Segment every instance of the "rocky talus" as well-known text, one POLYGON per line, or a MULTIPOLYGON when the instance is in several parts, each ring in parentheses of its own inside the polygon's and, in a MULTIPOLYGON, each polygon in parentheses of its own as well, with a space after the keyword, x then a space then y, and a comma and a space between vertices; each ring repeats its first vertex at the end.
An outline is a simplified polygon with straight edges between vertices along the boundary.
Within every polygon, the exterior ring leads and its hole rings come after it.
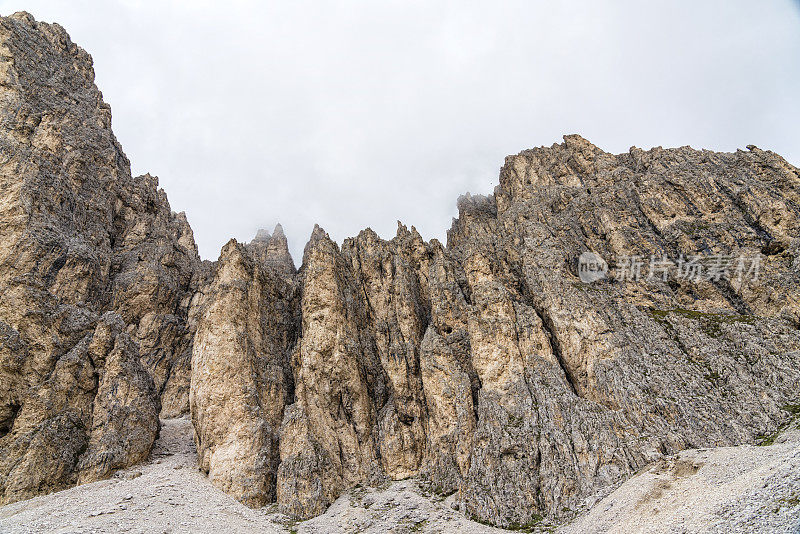
POLYGON ((103 477, 146 458, 159 431, 159 418, 191 412, 199 466, 217 486, 253 508, 276 502, 281 513, 301 519, 317 516, 352 489, 411 478, 474 520, 514 528, 565 521, 649 464, 686 449, 740 445, 766 440, 800 411, 800 172, 776 154, 753 147, 733 153, 657 148, 610 155, 579 136, 507 157, 493 195, 462 197, 445 245, 399 223, 396 236, 386 241, 369 229, 339 245, 316 226, 297 270, 281 227, 261 232, 249 243, 228 242, 216 263, 200 262, 186 216, 173 213, 154 176, 131 177, 129 163, 112 133, 110 111, 94 84, 91 59, 59 26, 37 23, 26 13, 0 19, 0 91, 4 104, 0 124, 0 496, 5 503, 103 477), (581 258, 590 252, 606 261, 607 275, 587 282, 581 258))

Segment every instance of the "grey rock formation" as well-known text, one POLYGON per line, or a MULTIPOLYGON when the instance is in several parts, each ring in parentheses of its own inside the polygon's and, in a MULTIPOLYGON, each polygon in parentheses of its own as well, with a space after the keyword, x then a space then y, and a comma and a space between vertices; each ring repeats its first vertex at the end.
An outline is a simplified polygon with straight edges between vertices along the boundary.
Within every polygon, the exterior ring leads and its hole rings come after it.
POLYGON ((158 188, 158 178, 145 175, 132 180, 133 187, 120 187, 115 216, 116 233, 112 250, 112 306, 130 326, 128 330, 139 345, 142 363, 153 378, 162 403, 162 416, 173 417, 187 412, 190 374, 190 364, 195 326, 188 316, 192 298, 204 279, 192 231, 184 214, 172 212, 164 191, 158 188))
POLYGON ((232 241, 224 247, 216 265, 195 339, 195 348, 191 364, 191 412, 196 434, 199 464, 217 486, 233 494, 248 505, 259 506, 275 500, 276 479, 279 460, 278 438, 285 407, 294 390, 289 359, 297 337, 298 325, 297 288, 260 263, 244 246, 232 241))
POLYGON ((255 237, 247 246, 247 247, 260 263, 268 267, 281 277, 288 278, 292 278, 296 272, 295 266, 288 249, 288 243, 281 225, 277 224, 271 236, 265 229, 260 229, 255 237))
POLYGON ((797 278, 792 266, 798 252, 798 171, 774 154, 756 149, 727 155, 685 148, 609 155, 578 136, 566 136, 564 144, 527 151, 507 159, 492 197, 463 196, 445 248, 400 225, 396 238, 385 242, 368 229, 338 248, 319 227, 314 231, 296 280, 301 289, 299 338, 291 362, 296 396, 286 396, 275 496, 283 512, 300 518, 319 514, 346 488, 387 478, 423 477, 438 493, 455 493, 469 515, 498 525, 529 525, 545 515, 556 521, 569 518, 591 498, 661 457, 686 448, 745 444, 771 432, 791 415, 782 408, 797 401, 800 355, 797 278), (643 275, 647 275, 649 258, 699 257, 706 267, 720 257, 758 259, 759 274, 737 277, 734 264, 724 278, 688 280, 671 273, 634 280, 620 275, 625 257, 644 257, 643 275), (587 285, 578 276, 578 257, 587 250, 609 260, 610 275, 587 285))
POLYGON ((734 153, 658 148, 612 156, 578 136, 565 136, 564 143, 508 156, 493 196, 463 196, 445 246, 399 224, 396 237, 386 241, 368 229, 339 246, 317 226, 297 271, 280 226, 245 245, 229 242, 216 263, 200 262, 186 217, 173 213, 154 176, 131 177, 128 162, 110 130, 110 113, 94 83, 91 60, 58 26, 38 23, 25 13, 0 20, 0 96, 6 104, 0 120, 0 387, 0 500, 7 502, 97 479, 146 457, 158 432, 158 418, 191 410, 200 467, 216 485, 252 507, 276 501, 282 512, 300 519, 318 515, 351 487, 413 477, 475 519, 503 526, 530 526, 543 517, 560 522, 649 463, 683 449, 751 443, 776 431, 796 410, 800 377, 800 172, 773 153, 753 147, 734 153), (596 259, 590 267, 580 261, 590 251, 596 259), (580 269, 595 269, 587 284, 580 269))
POLYGON ((0 296, 0 502, 8 502, 106 476, 113 470, 145 459, 158 433, 158 414, 163 404, 166 415, 188 410, 189 362, 193 333, 186 320, 198 255, 186 217, 172 212, 154 177, 131 178, 129 163, 111 131, 111 113, 95 86, 91 57, 71 41, 61 26, 39 23, 26 13, 0 19, 0 96, 4 106, 0 122, 0 296))

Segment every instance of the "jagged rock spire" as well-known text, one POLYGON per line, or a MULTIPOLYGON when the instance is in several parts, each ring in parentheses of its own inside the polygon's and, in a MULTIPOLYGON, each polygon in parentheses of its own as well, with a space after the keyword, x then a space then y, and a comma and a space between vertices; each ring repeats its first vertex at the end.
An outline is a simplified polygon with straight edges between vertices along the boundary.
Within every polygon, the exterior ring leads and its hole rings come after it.
POLYGON ((280 223, 278 223, 271 234, 265 229, 259 229, 255 237, 247 246, 253 255, 265 266, 277 274, 284 277, 291 277, 296 273, 296 269, 288 247, 288 242, 280 223))
POLYGON ((270 240, 271 236, 268 230, 264 228, 259 228, 255 236, 252 241, 255 242, 266 242, 270 240))

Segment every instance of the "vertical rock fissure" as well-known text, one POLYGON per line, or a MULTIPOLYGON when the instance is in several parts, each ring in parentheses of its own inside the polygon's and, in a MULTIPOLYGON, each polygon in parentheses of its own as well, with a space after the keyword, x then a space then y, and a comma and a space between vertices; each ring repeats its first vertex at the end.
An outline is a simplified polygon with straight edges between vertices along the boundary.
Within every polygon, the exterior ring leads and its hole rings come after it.
POLYGON ((741 198, 733 192, 731 188, 723 184, 718 184, 718 189, 724 193, 731 201, 731 202, 738 210, 748 225, 755 231, 758 236, 768 242, 769 242, 773 239, 773 235, 758 222, 751 212, 751 211, 741 198))
POLYGON ((564 377, 572 392, 577 396, 582 397, 579 385, 572 371, 570 370, 563 353, 563 348, 557 333, 555 325, 550 315, 547 311, 544 304, 538 306, 530 288, 527 279, 523 274, 519 265, 512 264, 511 271, 518 285, 518 292, 522 297, 524 303, 534 311, 539 318, 546 333, 550 341, 551 348, 556 361, 564 374, 564 377))
POLYGON ((543 326, 551 342, 551 347, 556 360, 563 372, 571 391, 577 396, 582 396, 580 392, 580 387, 577 381, 569 367, 565 359, 555 325, 548 313, 541 309, 533 308, 540 318, 543 326))
POLYGON ((719 280, 712 280, 713 285, 719 292, 737 312, 742 315, 751 315, 752 311, 744 300, 733 288, 729 280, 721 279, 719 280))
POLYGON ((22 406, 20 403, 13 403, 4 411, 8 411, 2 421, 0 421, 0 438, 4 437, 4 436, 10 432, 12 428, 22 406))

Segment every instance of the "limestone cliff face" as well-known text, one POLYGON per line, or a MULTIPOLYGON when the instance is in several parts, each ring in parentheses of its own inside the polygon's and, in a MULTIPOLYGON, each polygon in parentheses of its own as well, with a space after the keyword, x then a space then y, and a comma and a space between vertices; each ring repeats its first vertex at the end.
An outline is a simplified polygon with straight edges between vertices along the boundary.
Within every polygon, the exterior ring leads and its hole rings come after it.
POLYGON ((294 388, 289 359, 297 338, 299 315, 297 287, 234 241, 224 247, 214 271, 194 343, 195 347, 191 364, 191 412, 196 434, 200 466, 215 484, 252 506, 260 506, 275 500, 276 479, 279 462, 279 433, 286 405, 293 394, 294 388))
POLYGON ((115 230, 111 270, 113 274, 111 305, 122 317, 128 325, 128 331, 139 344, 142 363, 153 379, 162 403, 162 416, 173 417, 188 411, 188 400, 192 346, 195 326, 188 315, 192 299, 205 279, 191 229, 184 214, 172 212, 164 191, 158 188, 158 180, 149 174, 133 179, 132 187, 120 188, 115 208, 115 230))
POLYGON ((213 483, 252 507, 276 501, 283 512, 301 519, 319 514, 349 487, 414 476, 424 480, 435 493, 453 494, 469 516, 504 526, 529 524, 544 516, 561 519, 646 464, 683 448, 745 444, 772 432, 790 416, 785 407, 798 404, 800 376, 800 172, 776 155, 753 147, 734 153, 658 148, 612 156, 576 135, 553 147, 528 150, 506 159, 494 195, 462 198, 445 246, 399 224, 396 237, 386 241, 368 229, 339 246, 317 226, 297 271, 280 226, 245 245, 230 241, 216 263, 200 262, 186 217, 173 213, 154 176, 131 177, 129 164, 110 129, 110 112, 93 82, 92 59, 57 26, 37 23, 26 13, 0 19, 0 232, 0 502, 8 502, 102 477, 148 456, 160 419, 191 410, 200 464, 213 483), (727 275, 698 278, 646 275, 663 258, 720 270, 722 258, 758 259, 758 276, 729 264, 727 275), (589 251, 607 260, 610 276, 588 283, 580 280, 579 257, 589 251), (620 274, 641 268, 641 278, 620 274))
POLYGON ((158 413, 173 414, 188 410, 189 362, 193 335, 186 319, 198 255, 186 218, 172 212, 154 177, 131 178, 129 163, 112 133, 110 111, 95 86, 91 57, 71 41, 61 26, 39 23, 23 13, 0 19, 0 97, 4 103, 0 124, 0 343, 0 502, 8 502, 106 476, 114 469, 145 459, 158 432, 158 413))
POLYGON ((773 154, 758 151, 719 154, 688 149, 639 151, 613 157, 577 136, 567 136, 563 145, 527 151, 507 159, 494 197, 461 200, 460 216, 449 233, 449 248, 465 270, 474 311, 470 323, 472 360, 481 380, 477 431, 470 470, 461 488, 467 510, 491 521, 529 521, 519 514, 519 500, 548 514, 576 507, 586 495, 623 477, 657 456, 683 448, 746 442, 787 416, 780 408, 798 397, 792 390, 798 355, 796 272, 791 269, 796 252, 798 171, 773 154), (678 258, 697 254, 760 257, 764 267, 759 280, 692 282, 659 279, 632 281, 605 280, 588 286, 576 277, 577 256, 590 250, 610 259, 634 255, 678 258), (783 243, 787 253, 763 257, 771 243, 783 243), (767 306, 764 296, 778 290, 783 297, 767 306), (764 206, 780 214, 769 223, 764 221, 764 206), (532 474, 528 483, 519 473, 532 474))
POLYGON ((292 279, 296 273, 296 269, 292 258, 288 250, 288 243, 282 227, 279 223, 271 235, 264 229, 259 230, 255 238, 249 243, 246 246, 252 255, 263 265, 279 276, 285 278, 292 279))
MULTIPOLYGON (((578 136, 566 136, 564 144, 527 151, 507 159, 492 197, 462 197, 446 247, 400 225, 397 236, 387 242, 368 229, 338 248, 320 228, 315 229, 295 280, 300 290, 298 339, 290 361, 295 393, 272 398, 284 404, 274 496, 283 511, 298 518, 319 514, 347 487, 388 478, 423 477, 440 493, 456 493, 468 514, 499 525, 527 525, 542 515, 567 518, 589 497, 627 477, 651 461, 685 448, 744 444, 771 432, 790 415, 782 408, 797 401, 800 336, 798 332, 798 171, 777 156, 755 148, 729 155, 685 148, 609 155, 578 136), (656 276, 634 280, 618 275, 625 257, 681 258, 758 258, 759 276, 734 276, 695 280, 656 276), (579 256, 588 250, 610 260, 611 276, 591 284, 581 282, 577 268, 579 256)), ((262 473, 271 500, 274 458, 262 473)), ((195 358, 206 356, 203 344, 195 343, 195 358)))

